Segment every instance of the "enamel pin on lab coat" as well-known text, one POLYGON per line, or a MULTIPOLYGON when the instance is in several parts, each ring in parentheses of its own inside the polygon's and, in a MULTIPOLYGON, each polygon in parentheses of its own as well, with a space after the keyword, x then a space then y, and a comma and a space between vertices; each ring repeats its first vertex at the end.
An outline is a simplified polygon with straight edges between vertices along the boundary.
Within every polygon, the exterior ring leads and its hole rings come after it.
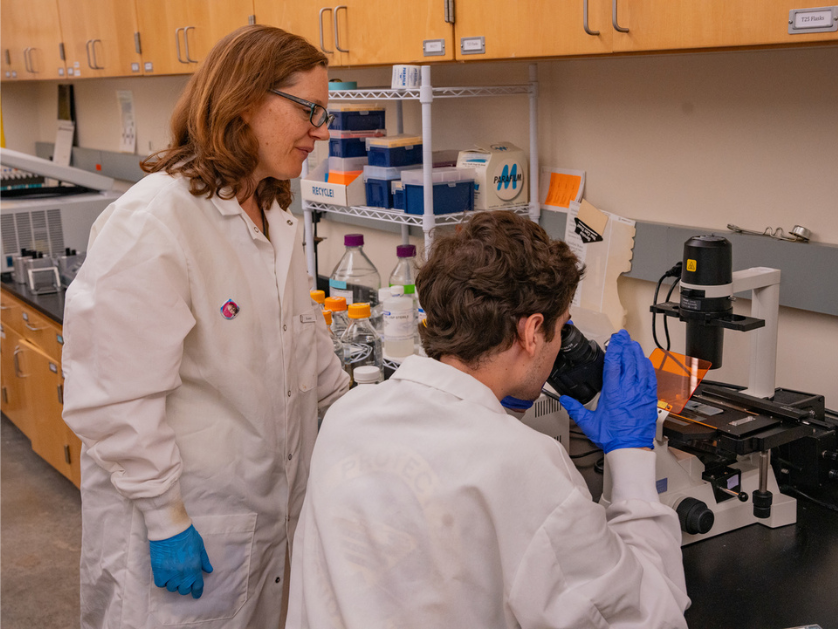
POLYGON ((228 299, 223 305, 220 309, 221 313, 224 317, 226 319, 230 320, 236 317, 240 310, 238 306, 232 299, 228 299))

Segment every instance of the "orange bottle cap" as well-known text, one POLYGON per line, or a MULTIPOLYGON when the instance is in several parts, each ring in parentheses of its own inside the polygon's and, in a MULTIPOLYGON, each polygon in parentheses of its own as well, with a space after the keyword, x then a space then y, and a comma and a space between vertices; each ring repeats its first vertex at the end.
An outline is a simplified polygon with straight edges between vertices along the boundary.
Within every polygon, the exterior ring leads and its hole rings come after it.
POLYGON ((354 319, 369 318, 371 313, 370 303, 353 303, 348 308, 348 318, 354 319))
POLYGON ((325 292, 321 290, 311 290, 310 295, 312 300, 319 304, 323 304, 325 301, 325 292))
POLYGON ((323 312, 324 317, 325 321, 328 326, 331 326, 332 322, 332 311, 328 309, 324 309, 323 312))
POLYGON ((333 312, 342 312, 347 310, 346 298, 340 297, 329 297, 325 299, 325 307, 333 312))

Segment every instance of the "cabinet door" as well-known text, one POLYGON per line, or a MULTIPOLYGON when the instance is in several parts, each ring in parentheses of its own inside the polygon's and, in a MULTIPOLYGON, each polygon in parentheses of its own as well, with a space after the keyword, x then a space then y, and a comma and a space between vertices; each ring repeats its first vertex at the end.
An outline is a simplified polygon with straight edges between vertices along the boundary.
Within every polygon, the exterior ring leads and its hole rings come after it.
POLYGON ((248 24, 253 12, 253 0, 182 0, 175 2, 168 0, 137 0, 137 15, 145 74, 177 74, 192 73, 217 41, 235 29, 248 24))
POLYGON ((31 424, 30 420, 31 412, 26 406, 24 397, 23 380, 26 376, 24 369, 25 357, 21 348, 22 338, 14 329, 3 323, 0 328, 0 409, 24 434, 31 439, 31 424))
POLYGON ((61 58, 62 38, 56 0, 4 0, 22 4, 18 16, 23 35, 20 40, 23 50, 24 71, 20 78, 32 80, 56 79, 65 77, 65 61, 61 58))
POLYGON ((488 59, 531 58, 576 55, 602 54, 612 52, 611 0, 519 0, 512 5, 501 0, 456 0, 455 37, 456 59, 466 61, 476 61, 488 59), (461 47, 461 38, 484 38, 485 52, 464 53, 461 47), (587 4, 587 33, 585 29, 585 8, 587 4))
POLYGON ((336 5, 327 5, 324 0, 297 0, 293 2, 277 2, 273 0, 254 0, 254 10, 257 23, 277 27, 303 37, 313 45, 322 51, 328 57, 330 65, 338 66, 343 64, 343 55, 337 51, 334 45, 334 9, 336 5))
POLYGON ((818 0, 703 0, 699 2, 664 0, 618 0, 618 21, 621 27, 628 28, 628 33, 614 32, 613 47, 615 51, 683 49, 802 43, 838 39, 838 32, 808 33, 789 35, 789 10, 821 7, 826 4, 818 0))
POLYGON ((25 68, 24 64, 23 51, 25 47, 22 41, 23 32, 21 28, 24 18, 20 14, 21 3, 11 0, 3 0, 0 4, 0 43, 2 50, 0 56, 0 67, 2 67, 2 80, 15 80, 21 78, 25 68))
POLYGON ((441 0, 345 0, 335 6, 336 26, 335 47, 345 55, 342 65, 378 65, 400 63, 418 64, 454 59, 454 25, 445 21, 445 3, 441 0), (444 51, 442 55, 425 56, 423 42, 427 40, 444 41, 444 51))
POLYGON ((141 73, 141 59, 135 40, 137 29, 136 8, 134 0, 58 0, 59 13, 64 41, 67 67, 73 71, 72 76, 97 77, 125 76, 141 73))
POLYGON ((26 396, 31 402, 34 421, 31 439, 33 451, 67 478, 73 480, 81 443, 68 428, 62 419, 63 403, 63 382, 60 365, 30 345, 26 350, 28 377, 25 384, 26 396))

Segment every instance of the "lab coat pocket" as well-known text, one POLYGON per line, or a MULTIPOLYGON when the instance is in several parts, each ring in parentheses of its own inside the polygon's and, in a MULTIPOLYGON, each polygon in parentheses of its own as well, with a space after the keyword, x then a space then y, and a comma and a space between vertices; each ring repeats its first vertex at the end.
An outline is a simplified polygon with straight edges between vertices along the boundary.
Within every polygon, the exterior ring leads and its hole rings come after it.
POLYGON ((294 327, 295 331, 294 341, 295 345, 294 353, 295 363, 293 368, 297 376, 298 385, 301 392, 306 392, 313 389, 316 385, 317 379, 317 356, 316 337, 317 317, 323 318, 322 312, 310 311, 295 315, 294 327))
POLYGON ((213 569, 213 573, 204 573, 204 590, 201 599, 193 599, 190 595, 184 596, 150 584, 149 610, 160 624, 174 626, 233 618, 247 601, 252 546, 257 513, 232 515, 192 516, 193 524, 203 539, 206 551, 213 569))

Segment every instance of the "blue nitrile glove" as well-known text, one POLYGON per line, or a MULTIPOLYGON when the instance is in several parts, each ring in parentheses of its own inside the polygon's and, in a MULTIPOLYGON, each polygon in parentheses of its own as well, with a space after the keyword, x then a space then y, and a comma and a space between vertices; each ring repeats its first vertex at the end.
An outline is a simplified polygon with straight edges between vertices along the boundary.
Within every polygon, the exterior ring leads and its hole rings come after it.
POLYGON ((149 542, 151 563, 155 586, 165 587, 171 592, 178 591, 182 596, 191 593, 196 600, 202 596, 204 584, 202 571, 209 573, 213 571, 201 536, 191 524, 190 527, 181 533, 167 539, 149 542))
POLYGON ((501 405, 505 408, 522 413, 526 411, 534 405, 534 401, 523 400, 510 396, 506 396, 501 401, 501 405))
POLYGON ((621 330, 612 336, 605 355, 603 375, 603 387, 596 410, 591 412, 570 396, 561 396, 561 403, 574 421, 591 441, 606 453, 622 448, 653 447, 657 417, 657 393, 655 372, 650 360, 646 358, 639 344, 632 340, 626 330, 621 330))

